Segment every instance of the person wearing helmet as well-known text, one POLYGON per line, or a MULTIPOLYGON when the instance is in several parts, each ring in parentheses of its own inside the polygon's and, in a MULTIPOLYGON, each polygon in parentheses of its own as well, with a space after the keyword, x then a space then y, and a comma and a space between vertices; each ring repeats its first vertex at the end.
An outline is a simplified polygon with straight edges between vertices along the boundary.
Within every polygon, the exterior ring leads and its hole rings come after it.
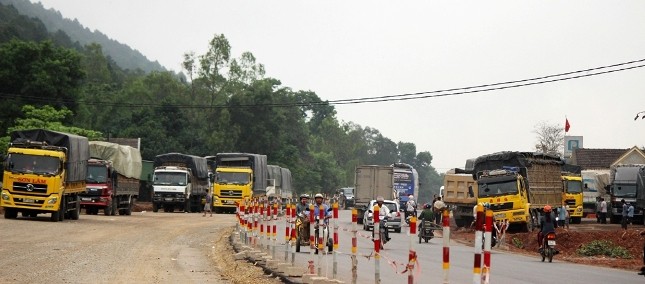
POLYGON ((309 201, 309 195, 307 194, 302 194, 300 197, 300 202, 297 204, 296 209, 296 214, 300 214, 302 212, 308 212, 309 208, 308 199, 309 201))
MULTIPOLYGON (((384 199, 381 195, 376 198, 376 203, 372 206, 371 211, 372 212, 376 211, 374 209, 377 204, 379 207, 379 214, 380 220, 382 220, 387 217, 391 217, 390 210, 387 206, 384 205, 384 199)), ((385 230, 386 241, 390 241, 388 230, 385 230)))
POLYGON ((324 203, 323 204, 324 196, 320 193, 319 193, 314 196, 315 203, 314 201, 314 216, 320 216, 320 206, 322 205, 324 209, 324 211, 325 221, 326 221, 330 218, 332 213, 328 205, 324 203))
POLYGON ((554 232, 557 225, 556 219, 554 214, 550 205, 546 204, 543 209, 543 215, 539 218, 540 230, 538 233, 538 240, 539 250, 543 249, 542 248, 543 242, 543 238, 546 234, 550 232, 554 232))
POLYGON ((417 216, 417 204, 412 194, 411 193, 408 197, 408 200, 405 205, 406 207, 405 213, 405 217, 407 220, 408 216, 417 216))
POLYGON ((419 228, 421 228, 421 224, 425 221, 429 221, 433 222, 434 220, 434 214, 433 209, 431 204, 425 204, 424 207, 423 211, 421 213, 418 218, 419 222, 419 228))

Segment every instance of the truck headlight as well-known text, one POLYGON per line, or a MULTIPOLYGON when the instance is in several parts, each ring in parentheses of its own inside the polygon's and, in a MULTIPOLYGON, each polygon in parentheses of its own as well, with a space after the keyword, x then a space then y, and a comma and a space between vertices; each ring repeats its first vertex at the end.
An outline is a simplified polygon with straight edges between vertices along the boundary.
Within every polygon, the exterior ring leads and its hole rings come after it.
POLYGON ((8 194, 4 191, 2 193, 2 199, 8 201, 10 198, 8 194))
POLYGON ((58 197, 56 196, 52 197, 51 199, 49 199, 47 203, 50 204, 56 204, 57 202, 58 197))

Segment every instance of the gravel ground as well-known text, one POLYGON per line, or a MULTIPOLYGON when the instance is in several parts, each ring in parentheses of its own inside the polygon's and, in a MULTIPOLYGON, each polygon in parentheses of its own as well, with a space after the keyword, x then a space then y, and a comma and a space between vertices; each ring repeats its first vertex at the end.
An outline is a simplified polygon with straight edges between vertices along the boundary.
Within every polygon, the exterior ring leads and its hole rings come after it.
POLYGON ((0 276, 0 283, 200 283, 281 283, 264 275, 260 269, 244 261, 234 261, 229 239, 235 220, 233 215, 215 215, 211 217, 203 217, 199 214, 169 213, 153 213, 145 211, 135 213, 131 216, 82 215, 78 221, 48 222, 49 214, 43 214, 36 218, 19 218, 15 220, 0 219, 1 231, 0 262, 3 272, 0 276))

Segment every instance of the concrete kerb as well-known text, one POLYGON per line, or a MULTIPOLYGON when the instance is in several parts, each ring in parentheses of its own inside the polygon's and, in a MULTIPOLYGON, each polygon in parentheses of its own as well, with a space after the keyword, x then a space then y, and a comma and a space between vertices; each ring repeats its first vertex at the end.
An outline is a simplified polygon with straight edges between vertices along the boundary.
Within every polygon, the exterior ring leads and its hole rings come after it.
POLYGON ((242 250, 238 250, 234 245, 236 239, 233 233, 228 240, 236 253, 245 253, 246 257, 244 258, 247 262, 254 263, 254 265, 261 267, 266 275, 274 276, 280 279, 284 283, 291 284, 302 283, 304 282, 298 282, 291 279, 288 277, 301 277, 306 271, 306 267, 298 267, 290 266, 290 264, 283 264, 285 263, 278 264, 277 269, 272 269, 268 267, 263 263, 256 261, 249 256, 252 252, 255 253, 250 247, 246 246, 242 246, 242 250))

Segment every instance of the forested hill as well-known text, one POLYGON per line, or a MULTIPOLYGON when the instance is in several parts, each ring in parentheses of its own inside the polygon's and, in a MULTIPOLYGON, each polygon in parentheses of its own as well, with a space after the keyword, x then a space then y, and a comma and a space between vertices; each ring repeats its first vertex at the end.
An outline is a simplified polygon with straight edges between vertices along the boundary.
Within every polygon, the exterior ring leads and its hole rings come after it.
POLYGON ((29 17, 39 18, 50 33, 55 34, 60 30, 67 34, 73 42, 79 42, 82 46, 94 43, 101 44, 103 52, 118 64, 121 68, 133 70, 140 69, 148 73, 152 71, 165 71, 164 67, 156 61, 152 62, 138 51, 133 49, 127 45, 112 39, 99 31, 92 31, 81 24, 75 19, 71 20, 63 17, 58 11, 51 9, 45 9, 41 3, 32 3, 27 0, 0 0, 0 4, 14 6, 18 12, 29 17))

